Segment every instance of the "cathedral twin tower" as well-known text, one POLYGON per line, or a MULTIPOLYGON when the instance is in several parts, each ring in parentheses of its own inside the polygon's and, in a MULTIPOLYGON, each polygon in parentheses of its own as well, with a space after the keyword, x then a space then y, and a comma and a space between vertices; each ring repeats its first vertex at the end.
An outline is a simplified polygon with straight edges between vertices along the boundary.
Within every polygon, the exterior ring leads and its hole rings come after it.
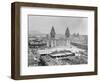
MULTIPOLYGON (((52 25, 52 28, 50 34, 51 38, 55 38, 55 34, 56 35, 54 27, 52 25)), ((68 38, 70 37, 70 32, 68 28, 67 28, 65 32, 65 37, 68 38)))
POLYGON ((56 38, 56 33, 54 27, 52 25, 52 29, 51 29, 49 41, 47 43, 49 48, 50 47, 63 46, 69 46, 70 44, 70 39, 69 41, 70 33, 70 32, 68 28, 66 29, 65 34, 65 38, 61 39, 63 38, 56 38))

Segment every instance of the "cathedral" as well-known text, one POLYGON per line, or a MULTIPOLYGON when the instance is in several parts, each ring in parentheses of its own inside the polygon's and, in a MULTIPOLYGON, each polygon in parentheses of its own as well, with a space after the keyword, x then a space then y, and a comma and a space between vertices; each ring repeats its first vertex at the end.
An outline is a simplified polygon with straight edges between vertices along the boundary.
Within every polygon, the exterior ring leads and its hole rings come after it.
POLYGON ((69 47, 70 45, 70 33, 68 28, 66 29, 64 38, 56 38, 56 35, 54 27, 52 27, 52 28, 47 41, 47 47, 51 47, 52 49, 52 47, 65 46, 69 47))

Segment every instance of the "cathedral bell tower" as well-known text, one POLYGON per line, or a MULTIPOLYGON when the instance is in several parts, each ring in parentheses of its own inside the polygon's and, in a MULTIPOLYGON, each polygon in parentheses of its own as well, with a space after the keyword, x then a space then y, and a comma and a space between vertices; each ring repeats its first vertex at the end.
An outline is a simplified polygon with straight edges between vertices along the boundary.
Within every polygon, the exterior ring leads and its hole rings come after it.
POLYGON ((56 45, 55 35, 56 35, 54 27, 52 25, 52 28, 50 34, 50 47, 55 47, 56 45))
POLYGON ((70 32, 68 27, 65 32, 66 46, 69 47, 70 47, 70 32))

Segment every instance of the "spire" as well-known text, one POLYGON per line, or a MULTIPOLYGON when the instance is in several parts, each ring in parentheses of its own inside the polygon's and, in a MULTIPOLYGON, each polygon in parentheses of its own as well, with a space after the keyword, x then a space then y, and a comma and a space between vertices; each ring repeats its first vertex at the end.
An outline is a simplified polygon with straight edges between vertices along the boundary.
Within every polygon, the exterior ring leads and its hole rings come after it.
POLYGON ((51 38, 55 38, 55 33, 56 35, 55 30, 53 26, 52 27, 50 34, 51 38))
POLYGON ((65 32, 65 37, 68 38, 70 37, 70 32, 68 26, 65 32))

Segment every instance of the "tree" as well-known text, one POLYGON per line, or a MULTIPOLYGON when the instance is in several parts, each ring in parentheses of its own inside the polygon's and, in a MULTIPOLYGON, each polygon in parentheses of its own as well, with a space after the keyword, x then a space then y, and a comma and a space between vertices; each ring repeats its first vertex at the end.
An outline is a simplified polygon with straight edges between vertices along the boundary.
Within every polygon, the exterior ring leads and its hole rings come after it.
POLYGON ((50 34, 51 38, 55 38, 55 33, 56 35, 55 30, 53 26, 52 27, 50 34))
POLYGON ((70 36, 70 32, 68 28, 67 28, 65 32, 66 39, 67 38, 71 37, 70 36))

